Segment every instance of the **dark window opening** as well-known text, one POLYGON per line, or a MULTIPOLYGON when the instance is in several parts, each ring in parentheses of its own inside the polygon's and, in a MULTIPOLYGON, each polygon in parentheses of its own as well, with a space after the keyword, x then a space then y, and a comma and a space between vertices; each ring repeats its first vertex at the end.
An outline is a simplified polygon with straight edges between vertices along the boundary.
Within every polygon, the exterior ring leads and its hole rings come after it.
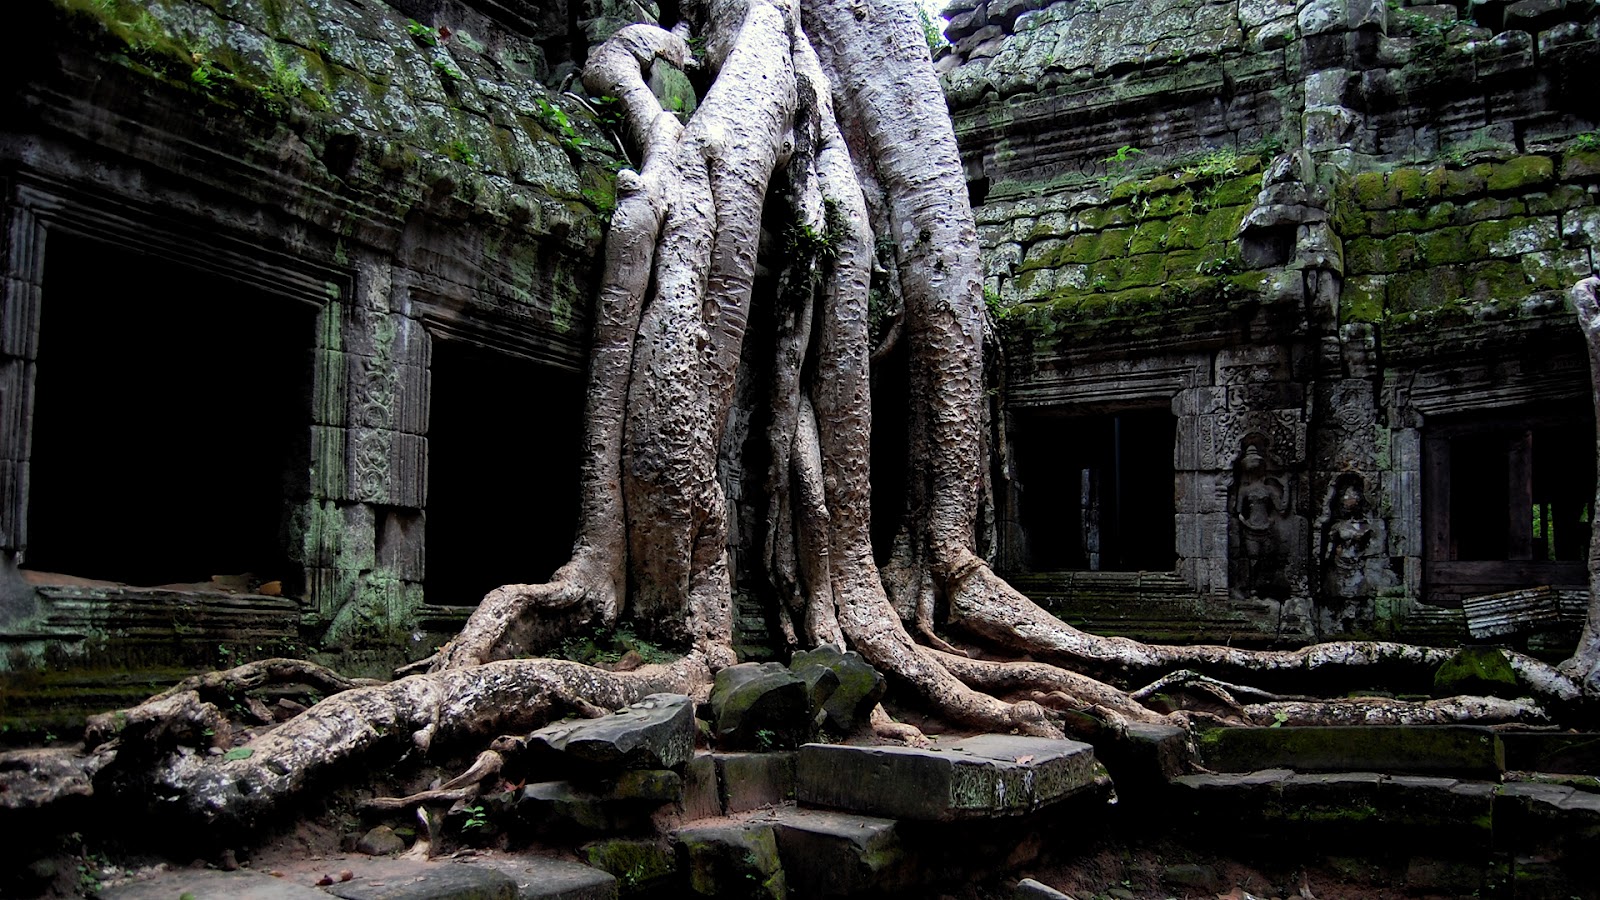
POLYGON ((1494 422, 1448 436, 1443 444, 1448 454, 1448 559, 1467 561, 1509 560, 1572 561, 1587 558, 1595 472, 1593 430, 1591 425, 1532 420, 1523 422, 1494 422))
POLYGON ((1063 416, 1040 412, 1016 416, 1015 445, 1020 489, 1017 511, 1025 542, 1026 567, 1032 570, 1169 571, 1175 566, 1174 445, 1177 419, 1164 409, 1089 416, 1063 416))
POLYGON ((570 557, 577 522, 584 385, 582 376, 457 341, 437 339, 433 342, 429 423, 429 480, 426 519, 427 550, 425 588, 429 603, 474 605, 489 591, 502 584, 543 582, 570 557))
POLYGON ((310 370, 316 308, 263 293, 248 284, 139 252, 63 233, 51 233, 44 273, 29 480, 27 568, 139 585, 204 582, 213 576, 251 574, 257 582, 283 580, 286 591, 299 592, 303 575, 290 561, 285 525, 291 510, 307 496, 310 370))

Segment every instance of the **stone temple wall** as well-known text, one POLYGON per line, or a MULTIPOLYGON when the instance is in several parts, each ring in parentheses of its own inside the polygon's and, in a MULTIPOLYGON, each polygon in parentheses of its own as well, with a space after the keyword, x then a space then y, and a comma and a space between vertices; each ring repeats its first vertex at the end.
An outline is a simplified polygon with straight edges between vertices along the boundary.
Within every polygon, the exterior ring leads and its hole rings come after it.
POLYGON ((1508 4, 1410 5, 1353 0, 1269 2, 962 0, 948 10, 951 47, 938 54, 977 211, 990 303, 1010 351, 1005 395, 1013 453, 1001 498, 1001 564, 1064 617, 1100 630, 1148 636, 1266 641, 1355 632, 1462 641, 1482 610, 1506 612, 1496 637, 1559 644, 1573 635, 1509 621, 1537 606, 1545 623, 1584 579, 1574 540, 1587 534, 1593 473, 1588 371, 1564 289, 1594 269, 1597 109, 1578 86, 1600 53, 1594 4, 1536 0, 1508 4), (1030 445, 1115 417, 1157 411, 1173 417, 1173 577, 1130 571, 1049 571, 1040 544, 1100 545, 1109 519, 1149 526, 1167 507, 1119 509, 1106 492, 1108 462, 1081 462, 1084 490, 1057 508, 1052 483, 1073 478, 1029 462, 1030 445))
MULTIPOLYGON (((28 667, 59 656, 123 667, 220 663, 323 643, 348 663, 386 666, 396 650, 413 655, 431 630, 453 631, 467 608, 424 602, 432 424, 444 418, 433 404, 441 345, 519 362, 529 381, 457 389, 457 396, 521 394, 535 410, 544 384, 580 397, 596 259, 613 196, 614 147, 583 105, 557 89, 604 9, 503 3, 228 0, 28 0, 7 11, 27 38, 0 62, 0 211, 3 215, 0 465, 0 666, 28 667), (173 569, 169 581, 209 581, 198 590, 158 591, 35 572, 45 562, 46 526, 54 527, 56 559, 108 519, 132 545, 150 530, 116 493, 87 498, 32 450, 49 438, 82 454, 83 473, 120 464, 117 446, 168 445, 149 460, 225 458, 234 446, 285 433, 281 479, 265 517, 279 520, 267 584, 232 571, 173 569), (80 308, 109 316, 121 304, 137 304, 159 323, 172 300, 204 284, 213 302, 130 342, 202 331, 212 312, 259 306, 264 321, 292 318, 308 323, 280 353, 301 384, 286 417, 268 421, 260 409, 193 409, 193 431, 160 433, 68 430, 61 405, 61 338, 80 308), (91 297, 73 298, 69 282, 116 300, 91 297), (59 503, 83 504, 64 518, 59 503)), ((538 469, 552 447, 578 447, 577 418, 527 423, 541 438, 531 449, 508 424, 481 448, 482 465, 538 469)), ((171 502, 188 523, 147 554, 181 557, 239 497, 200 486, 171 502)), ((194 361, 173 390, 135 402, 151 409, 182 403, 216 372, 208 346, 176 344, 161 354, 194 361)), ((281 342, 240 319, 206 343, 281 342)), ((147 358, 94 374, 108 387, 143 377, 147 358)), ((123 580, 69 567, 56 574, 123 580)))

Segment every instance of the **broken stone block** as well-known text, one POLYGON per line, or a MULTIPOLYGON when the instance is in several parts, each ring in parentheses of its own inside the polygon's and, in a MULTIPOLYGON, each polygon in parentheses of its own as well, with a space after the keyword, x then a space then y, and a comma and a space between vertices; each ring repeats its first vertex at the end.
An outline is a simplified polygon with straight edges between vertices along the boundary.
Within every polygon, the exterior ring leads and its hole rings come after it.
POLYGON ((775 833, 788 884, 796 895, 809 898, 856 895, 870 890, 879 893, 896 890, 907 885, 909 874, 905 869, 906 858, 894 820, 812 809, 787 808, 778 812, 774 820, 775 833))
POLYGON ((370 856, 382 856, 398 854, 406 849, 405 841, 387 825, 380 825, 366 832, 358 841, 356 847, 357 851, 370 856))
POLYGON ((792 748, 807 738, 808 729, 808 688, 804 680, 779 663, 745 663, 725 668, 718 672, 710 699, 713 733, 719 746, 729 749, 760 751, 792 748))
POLYGON ((814 725, 840 737, 852 734, 864 723, 885 692, 888 685, 882 675, 854 651, 842 651, 830 645, 824 645, 814 650, 795 653, 788 668, 807 683, 814 725))
POLYGON ((668 887, 678 872, 675 852, 668 846, 655 840, 641 839, 607 839, 593 842, 584 846, 581 851, 591 866, 609 873, 616 877, 623 892, 631 895, 668 887))
POLYGON ((676 769, 688 762, 693 752, 695 725, 693 702, 687 696, 672 694, 653 694, 641 701, 602 718, 564 721, 535 731, 529 738, 529 748, 583 771, 593 772, 597 769, 676 769))
POLYGON ((936 749, 884 746, 806 745, 799 751, 795 792, 800 803, 868 814, 927 821, 942 821, 1011 815, 1029 812, 1091 787, 1104 775, 1089 745, 1074 741, 1011 735, 982 735, 936 749))
POLYGON ((795 778, 795 753, 791 752, 773 753, 713 753, 725 812, 731 814, 780 804, 793 799, 795 778))
POLYGON ((787 896, 787 888, 772 825, 741 823, 732 825, 704 825, 679 829, 673 836, 692 892, 701 896, 725 898, 769 898, 781 900, 787 896))

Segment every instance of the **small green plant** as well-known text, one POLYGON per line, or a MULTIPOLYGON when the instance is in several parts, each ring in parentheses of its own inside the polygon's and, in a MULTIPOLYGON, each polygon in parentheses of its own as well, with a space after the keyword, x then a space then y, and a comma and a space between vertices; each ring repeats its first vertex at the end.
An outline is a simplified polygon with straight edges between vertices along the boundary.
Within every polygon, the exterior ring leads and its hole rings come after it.
POLYGON ((1242 270, 1242 263, 1238 258, 1229 256, 1208 259, 1203 261, 1196 266, 1196 273, 1213 277, 1236 274, 1242 270))
POLYGON ((222 83, 233 78, 230 74, 214 65, 205 55, 199 52, 195 52, 190 55, 195 67, 190 74, 190 79, 193 84, 204 90, 210 90, 217 87, 222 83))
POLYGON ((446 156, 454 161, 470 165, 476 165, 478 161, 477 157, 471 146, 464 141, 459 139, 447 145, 444 150, 446 156))
POLYGON ((430 65, 447 87, 453 87, 465 79, 465 75, 458 69, 441 59, 434 59, 430 65))
POLYGON ((1267 727, 1272 728, 1278 728, 1283 726, 1289 719, 1288 713, 1283 711, 1279 711, 1274 714, 1274 721, 1267 727))
POLYGON ((224 760, 231 761, 246 759, 252 757, 254 752, 252 748, 246 747, 238 747, 228 750, 223 756, 224 760))
POLYGON ((580 134, 565 111, 543 97, 535 98, 536 115, 541 125, 548 131, 555 133, 563 148, 570 151, 578 152, 589 146, 589 141, 580 134))
POLYGON ((1113 165, 1130 165, 1134 157, 1145 153, 1141 149, 1128 145, 1123 145, 1112 154, 1101 161, 1113 165))
POLYGON ((418 44, 429 47, 437 46, 438 40, 437 33, 434 29, 411 18, 405 25, 407 32, 418 44))
POLYGON ((774 731, 770 729, 758 729, 755 733, 757 749, 762 752, 769 752, 774 748, 775 744, 776 735, 774 731))
POLYGON ((1587 151, 1591 151, 1600 150, 1600 133, 1592 132, 1588 132, 1575 136, 1573 143, 1573 147, 1578 150, 1587 151))
POLYGON ((1237 150, 1230 148, 1222 148, 1207 152, 1181 170, 1185 173, 1194 177, 1211 178, 1231 177, 1242 173, 1241 157, 1237 150))
POLYGON ((488 817, 486 808, 480 804, 466 807, 467 819, 461 824, 462 831, 485 828, 488 824, 488 817))

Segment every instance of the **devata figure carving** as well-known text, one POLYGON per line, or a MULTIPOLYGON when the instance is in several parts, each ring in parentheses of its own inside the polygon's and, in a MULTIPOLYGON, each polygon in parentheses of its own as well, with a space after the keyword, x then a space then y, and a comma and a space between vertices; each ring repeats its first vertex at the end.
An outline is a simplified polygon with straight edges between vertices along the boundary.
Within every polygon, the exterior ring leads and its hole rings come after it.
POLYGON ((1290 489, 1281 464, 1272 454, 1270 439, 1258 432, 1251 432, 1242 439, 1240 456, 1236 464, 1230 508, 1233 514, 1235 583, 1242 595, 1282 600, 1289 595, 1287 540, 1284 531, 1290 510, 1290 489))

